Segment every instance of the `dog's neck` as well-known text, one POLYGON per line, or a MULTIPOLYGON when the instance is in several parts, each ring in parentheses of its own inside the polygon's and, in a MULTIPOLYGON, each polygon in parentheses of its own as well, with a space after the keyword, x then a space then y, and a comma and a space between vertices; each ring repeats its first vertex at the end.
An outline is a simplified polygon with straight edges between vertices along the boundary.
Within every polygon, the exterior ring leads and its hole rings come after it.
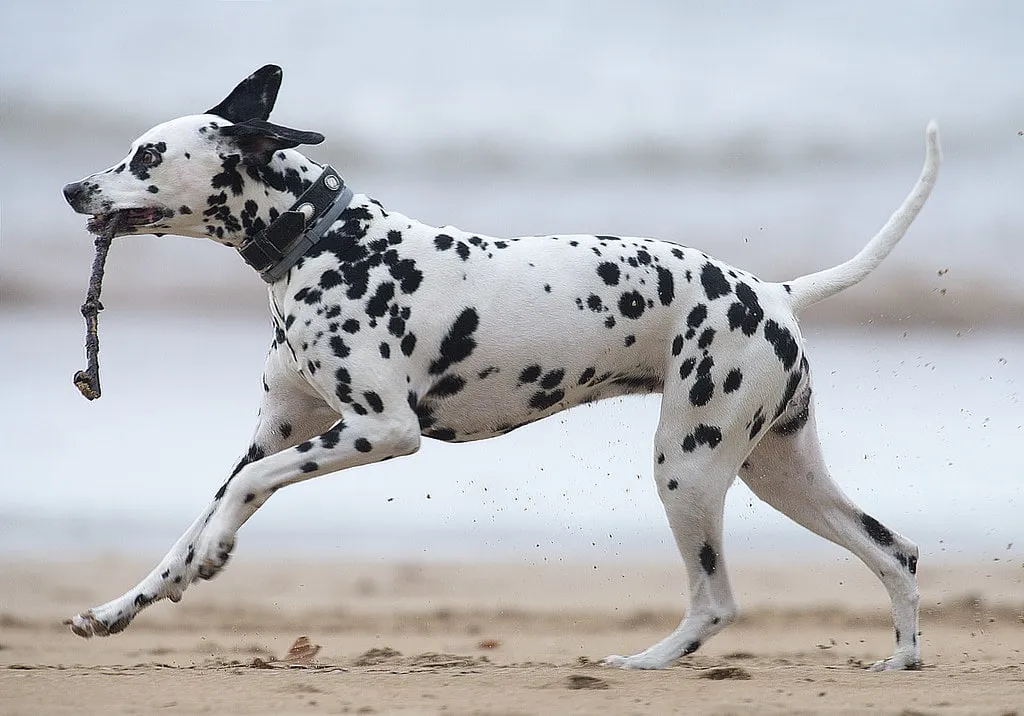
POLYGON ((268 283, 272 284, 280 280, 305 253, 315 246, 350 204, 354 194, 345 184, 338 173, 330 166, 325 166, 317 180, 302 194, 292 206, 269 225, 266 231, 258 233, 238 247, 239 254, 268 283))
POLYGON ((239 154, 222 155, 222 173, 215 178, 214 189, 223 188, 220 192, 209 196, 206 209, 202 212, 206 236, 219 243, 236 249, 255 238, 292 207, 323 173, 323 166, 290 149, 276 152, 267 164, 246 165, 239 154))

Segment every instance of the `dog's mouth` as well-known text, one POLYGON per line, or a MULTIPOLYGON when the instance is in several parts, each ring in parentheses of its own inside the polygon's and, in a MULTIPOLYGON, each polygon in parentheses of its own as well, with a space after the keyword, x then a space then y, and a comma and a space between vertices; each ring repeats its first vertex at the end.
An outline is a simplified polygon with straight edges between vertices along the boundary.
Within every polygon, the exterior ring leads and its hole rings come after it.
POLYGON ((166 217, 165 209, 154 207, 147 208, 137 208, 123 209, 106 213, 93 215, 86 225, 89 232, 96 234, 101 234, 106 232, 117 216, 119 222, 117 235, 132 233, 133 229, 153 224, 166 217))

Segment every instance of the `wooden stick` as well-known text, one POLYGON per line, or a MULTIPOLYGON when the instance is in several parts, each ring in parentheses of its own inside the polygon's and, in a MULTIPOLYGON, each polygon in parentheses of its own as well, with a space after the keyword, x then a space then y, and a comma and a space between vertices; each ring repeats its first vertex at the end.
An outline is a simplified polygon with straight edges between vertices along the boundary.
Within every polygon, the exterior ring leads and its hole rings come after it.
POLYGON ((106 258, 112 241, 120 224, 120 215, 115 213, 105 233, 96 237, 95 242, 96 254, 94 258, 86 299, 80 309, 85 320, 86 328, 85 347, 88 364, 86 370, 76 372, 72 381, 86 399, 91 400, 98 399, 101 395, 98 358, 99 349, 98 326, 98 314, 103 308, 100 298, 106 258))

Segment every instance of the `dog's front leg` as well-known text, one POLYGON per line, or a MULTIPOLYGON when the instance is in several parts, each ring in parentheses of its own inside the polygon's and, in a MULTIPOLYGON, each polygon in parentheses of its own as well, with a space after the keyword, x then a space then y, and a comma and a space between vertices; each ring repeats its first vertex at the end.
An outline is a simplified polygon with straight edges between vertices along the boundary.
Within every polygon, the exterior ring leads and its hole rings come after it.
POLYGON ((195 578, 201 576, 196 557, 197 544, 222 503, 228 486, 244 467, 262 458, 303 442, 322 433, 339 420, 339 414, 319 398, 303 391, 295 378, 277 364, 272 353, 263 381, 264 393, 257 426, 251 444, 211 503, 178 540, 156 567, 140 582, 120 597, 86 611, 67 621, 74 633, 84 637, 105 636, 119 632, 126 628, 136 614, 150 604, 166 598, 176 602, 180 600, 184 591, 195 578))
POLYGON ((411 409, 406 415, 347 416, 319 436, 245 466, 225 487, 212 517, 203 530, 195 547, 195 559, 199 578, 210 578, 223 567, 234 545, 236 532, 274 492, 288 485, 333 472, 415 452, 419 447, 420 427, 411 409))

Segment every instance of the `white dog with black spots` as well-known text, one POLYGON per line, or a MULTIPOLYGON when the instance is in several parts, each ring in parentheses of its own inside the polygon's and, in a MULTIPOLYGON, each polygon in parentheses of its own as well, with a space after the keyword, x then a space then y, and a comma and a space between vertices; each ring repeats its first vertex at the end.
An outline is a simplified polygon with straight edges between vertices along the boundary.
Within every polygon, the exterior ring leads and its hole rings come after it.
POLYGON ((208 238, 238 250, 268 283, 274 335, 263 378, 264 395, 251 445, 209 505, 151 573, 124 595, 69 619, 73 632, 85 637, 118 633, 145 607, 164 598, 177 602, 193 581, 214 577, 227 563, 239 529, 279 488, 314 477, 416 452, 423 436, 455 443, 490 438, 579 404, 625 394, 662 393, 661 414, 654 442, 654 479, 689 578, 689 610, 677 628, 660 642, 632 656, 608 656, 606 665, 657 670, 694 651, 738 617, 721 545, 725 494, 738 475, 757 496, 811 531, 850 550, 880 578, 891 598, 896 637, 895 652, 872 669, 910 669, 920 665, 916 545, 859 509, 829 477, 816 432, 811 377, 796 317, 799 311, 864 279, 900 240, 930 195, 941 161, 937 128, 928 125, 924 170, 906 200, 858 255, 839 266, 782 283, 767 282, 683 245, 645 238, 571 235, 502 239, 421 224, 347 188, 335 172, 295 150, 324 137, 268 122, 281 82, 281 69, 268 64, 245 80, 210 111, 161 123, 135 141, 128 156, 114 167, 64 187, 66 199, 100 233, 117 217, 119 235, 149 233, 208 238))

